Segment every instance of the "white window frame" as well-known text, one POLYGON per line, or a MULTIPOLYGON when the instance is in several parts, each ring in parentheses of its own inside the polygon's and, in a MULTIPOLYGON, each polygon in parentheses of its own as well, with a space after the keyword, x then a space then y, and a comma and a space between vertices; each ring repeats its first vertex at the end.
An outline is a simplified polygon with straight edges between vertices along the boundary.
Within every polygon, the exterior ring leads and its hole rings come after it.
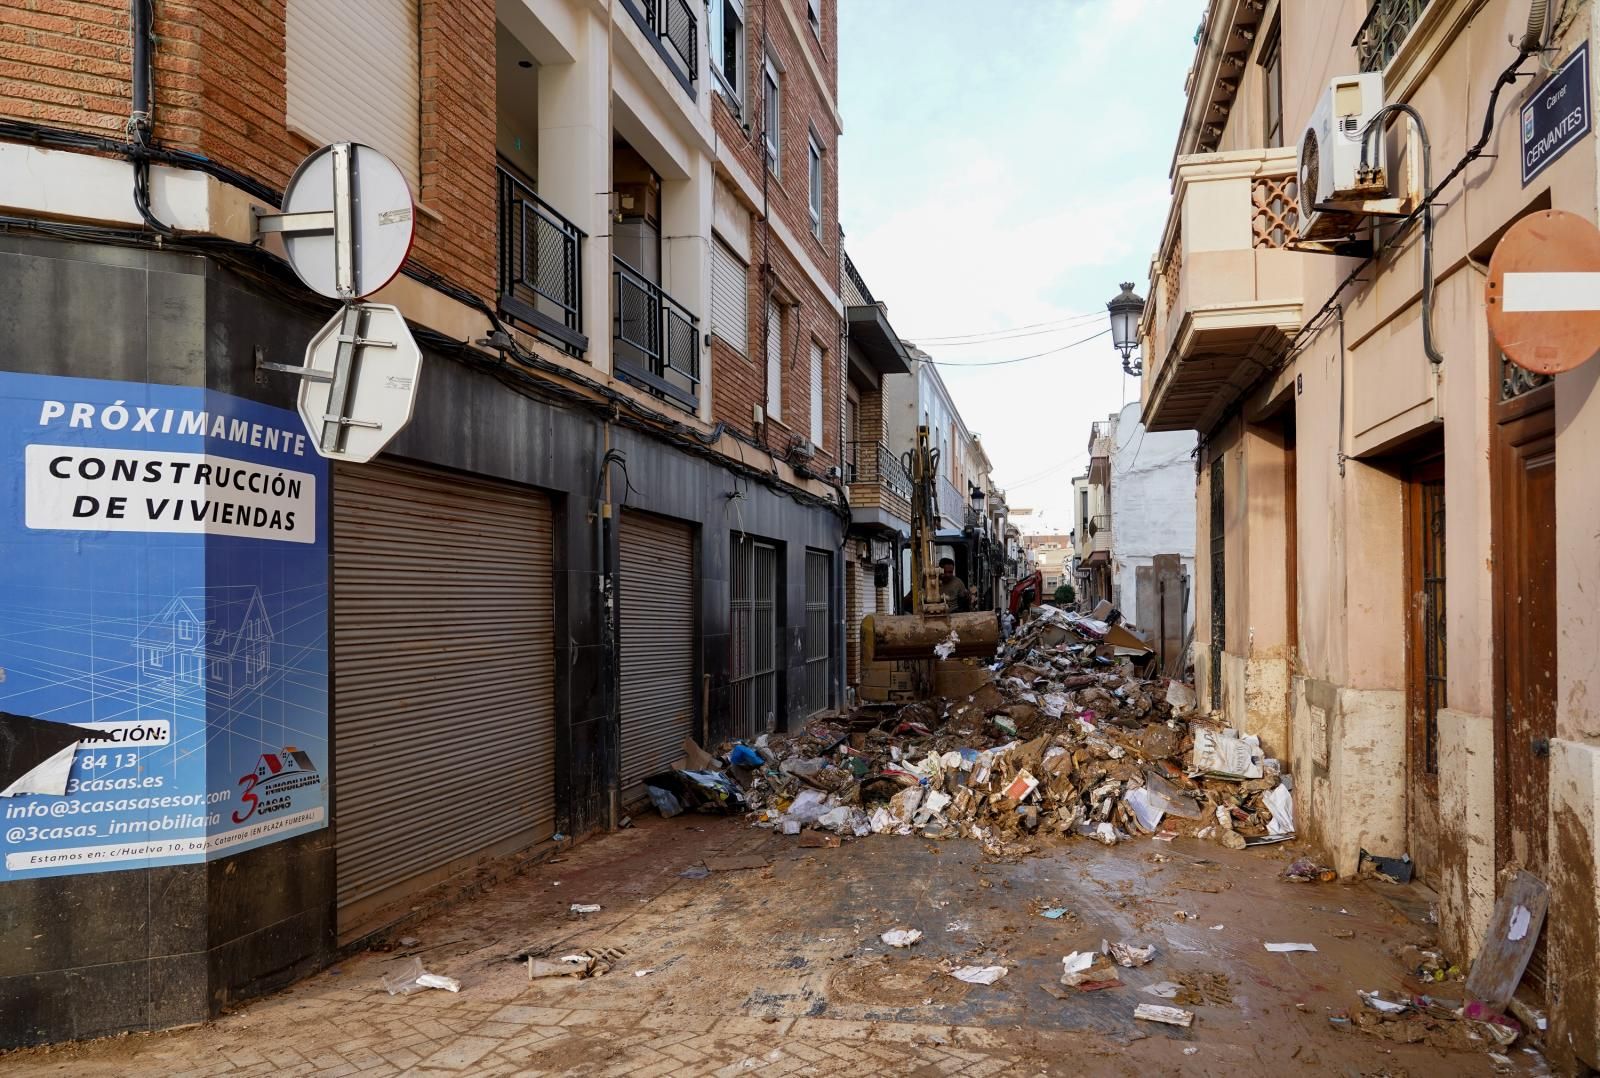
POLYGON ((807 0, 807 17, 811 30, 820 42, 821 36, 821 0, 807 0))
POLYGON ((808 205, 813 234, 821 241, 824 192, 824 176, 822 151, 814 131, 808 135, 808 205))
POLYGON ((708 41, 710 45, 710 63, 718 88, 734 107, 736 112, 743 112, 742 88, 745 78, 747 28, 742 0, 711 0, 708 27, 708 41), (729 72, 722 64, 723 42, 725 34, 725 20, 730 12, 739 23, 733 72, 729 72))
POLYGON ((774 176, 781 176, 782 132, 782 73, 775 60, 769 53, 763 57, 762 129, 768 166, 774 176))

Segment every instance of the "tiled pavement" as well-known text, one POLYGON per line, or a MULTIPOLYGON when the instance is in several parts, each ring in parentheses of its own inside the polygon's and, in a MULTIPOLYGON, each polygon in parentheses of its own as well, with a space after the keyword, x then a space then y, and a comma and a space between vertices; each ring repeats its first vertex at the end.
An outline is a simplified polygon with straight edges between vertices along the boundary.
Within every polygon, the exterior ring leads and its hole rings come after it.
POLYGON ((1199 843, 1105 849, 1081 841, 1048 848, 1017 863, 995 863, 970 844, 875 837, 834 850, 810 850, 732 821, 648 819, 630 831, 586 841, 548 863, 393 934, 419 938, 408 947, 353 955, 308 980, 200 1027, 0 1055, 0 1075, 104 1076, 183 1075, 785 1075, 1113 1075, 1490 1074, 1484 1053, 1443 1053, 1332 1031, 1326 1017, 1354 1001, 1354 987, 1396 986, 1399 974, 1388 952, 1415 929, 1364 889, 1285 884, 1276 878, 1284 851, 1235 853, 1199 843), (1156 941, 1158 963, 1125 973, 1122 990, 1054 996, 1063 952, 1098 945, 1102 937, 1156 941), (1188 1031, 1132 1021, 1139 985, 1187 973, 1226 973, 1233 1000, 1199 1007, 1188 1031), (589 948, 614 948, 619 955, 612 973, 591 979, 528 980, 521 955, 552 957, 589 948), (380 978, 413 956, 462 982, 460 994, 431 989, 390 997, 380 978), (752 851, 771 858, 770 868, 683 878, 684 867, 717 855, 752 851), (945 964, 992 961, 1010 970, 995 987, 968 987, 943 973, 945 964), (877 937, 896 924, 921 927, 927 935, 911 952, 888 952, 877 937), (1266 955, 1260 942, 1271 938, 1316 940, 1315 955, 1266 955), (1048 904, 1070 907, 1073 917, 1047 921, 1035 912, 1048 904), (579 918, 567 910, 573 902, 599 902, 602 913, 579 918))

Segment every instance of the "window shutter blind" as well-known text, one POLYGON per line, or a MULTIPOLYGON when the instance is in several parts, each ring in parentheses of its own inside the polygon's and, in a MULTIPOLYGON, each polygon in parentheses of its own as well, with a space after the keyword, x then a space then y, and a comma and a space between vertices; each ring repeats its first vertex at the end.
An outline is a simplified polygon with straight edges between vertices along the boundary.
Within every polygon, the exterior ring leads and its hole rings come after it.
POLYGON ((783 346, 782 310, 777 303, 769 299, 767 306, 767 412, 771 418, 781 417, 783 346))
POLYGON ((748 299, 746 266, 729 247, 719 239, 714 239, 712 250, 712 285, 711 310, 712 332, 742 355, 747 354, 749 346, 747 315, 748 299))
POLYGON ((812 341, 810 358, 811 362, 810 378, 811 386, 810 436, 811 443, 820 449, 823 442, 824 409, 823 407, 824 379, 823 375, 824 355, 823 349, 812 341))
POLYGON ((357 141, 373 146, 392 159, 415 189, 419 186, 420 133, 419 128, 420 68, 417 0, 286 0, 286 111, 288 124, 316 142, 357 141))

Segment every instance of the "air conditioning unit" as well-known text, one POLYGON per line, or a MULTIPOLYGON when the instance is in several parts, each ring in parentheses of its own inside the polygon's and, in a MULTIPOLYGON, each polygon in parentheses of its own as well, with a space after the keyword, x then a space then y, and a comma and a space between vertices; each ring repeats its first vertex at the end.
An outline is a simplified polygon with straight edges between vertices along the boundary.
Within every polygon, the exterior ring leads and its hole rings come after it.
POLYGON ((1299 142, 1298 171, 1299 222, 1297 239, 1320 240, 1348 237, 1358 231, 1365 219, 1359 205, 1366 200, 1387 197, 1384 136, 1376 131, 1368 141, 1366 168, 1362 167, 1362 135, 1375 114, 1385 105, 1382 73, 1367 73, 1334 78, 1323 94, 1299 142))

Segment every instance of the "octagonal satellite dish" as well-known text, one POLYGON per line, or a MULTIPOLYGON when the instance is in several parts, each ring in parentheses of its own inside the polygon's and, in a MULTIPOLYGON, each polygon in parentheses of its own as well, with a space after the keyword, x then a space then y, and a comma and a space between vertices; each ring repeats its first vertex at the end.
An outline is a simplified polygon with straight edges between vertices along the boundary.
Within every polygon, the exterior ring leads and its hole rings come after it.
POLYGON ((386 286, 399 271, 409 253, 414 236, 414 205, 407 181, 397 166, 380 152, 362 143, 344 142, 322 147, 303 161, 286 187, 282 214, 261 219, 261 230, 282 233, 288 259, 305 286, 326 297, 349 301, 367 296, 386 286))

